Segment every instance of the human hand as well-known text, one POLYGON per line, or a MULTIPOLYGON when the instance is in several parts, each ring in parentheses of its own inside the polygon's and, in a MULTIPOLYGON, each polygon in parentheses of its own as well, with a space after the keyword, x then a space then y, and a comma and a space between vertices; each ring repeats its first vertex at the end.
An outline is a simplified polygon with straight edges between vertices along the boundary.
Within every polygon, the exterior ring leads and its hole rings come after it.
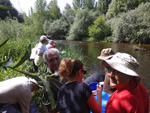
POLYGON ((97 93, 98 95, 102 93, 102 89, 103 89, 101 84, 99 84, 101 85, 97 84, 97 93))
POLYGON ((97 84, 97 89, 92 91, 93 95, 95 96, 101 93, 102 93, 102 86, 99 84, 97 84))

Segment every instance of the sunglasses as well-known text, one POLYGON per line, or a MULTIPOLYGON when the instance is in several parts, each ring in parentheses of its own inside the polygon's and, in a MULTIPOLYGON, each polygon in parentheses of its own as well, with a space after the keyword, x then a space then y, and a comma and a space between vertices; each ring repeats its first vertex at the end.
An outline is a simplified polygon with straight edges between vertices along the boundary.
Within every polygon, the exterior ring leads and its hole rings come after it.
POLYGON ((86 71, 84 70, 80 70, 85 74, 86 74, 86 71))

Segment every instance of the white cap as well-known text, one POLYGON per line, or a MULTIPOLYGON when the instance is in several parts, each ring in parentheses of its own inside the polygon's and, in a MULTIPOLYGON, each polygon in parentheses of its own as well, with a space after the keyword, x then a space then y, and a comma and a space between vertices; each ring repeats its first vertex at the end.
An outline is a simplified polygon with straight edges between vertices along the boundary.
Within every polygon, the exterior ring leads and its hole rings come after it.
POLYGON ((50 40, 44 35, 43 34, 40 38, 40 41, 44 40, 48 40, 46 41, 50 40))

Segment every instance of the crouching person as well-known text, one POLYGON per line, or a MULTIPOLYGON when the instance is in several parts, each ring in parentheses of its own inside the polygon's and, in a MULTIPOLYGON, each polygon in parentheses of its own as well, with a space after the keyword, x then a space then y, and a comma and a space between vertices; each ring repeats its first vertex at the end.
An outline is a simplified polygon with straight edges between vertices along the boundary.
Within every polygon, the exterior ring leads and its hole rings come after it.
POLYGON ((32 97, 32 91, 35 91, 39 89, 39 86, 38 86, 36 81, 33 79, 25 77, 16 77, 14 78, 0 82, 0 113, 2 112, 3 113, 3 112, 8 113, 29 113, 30 106, 30 102, 32 97))

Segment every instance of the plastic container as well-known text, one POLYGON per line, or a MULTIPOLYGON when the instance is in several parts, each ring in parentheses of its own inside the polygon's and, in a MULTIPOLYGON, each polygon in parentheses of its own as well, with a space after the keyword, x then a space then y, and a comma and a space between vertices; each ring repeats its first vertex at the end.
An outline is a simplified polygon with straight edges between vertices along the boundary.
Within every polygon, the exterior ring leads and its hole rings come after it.
MULTIPOLYGON (((105 108, 106 104, 110 97, 111 96, 107 93, 103 91, 102 92, 102 106, 101 113, 105 113, 105 108)), ((92 91, 97 89, 97 84, 100 84, 97 82, 93 82, 89 84, 88 85, 92 91)), ((98 95, 94 96, 95 100, 97 101, 97 99, 98 95)), ((92 111, 89 112, 92 113, 92 111)))

